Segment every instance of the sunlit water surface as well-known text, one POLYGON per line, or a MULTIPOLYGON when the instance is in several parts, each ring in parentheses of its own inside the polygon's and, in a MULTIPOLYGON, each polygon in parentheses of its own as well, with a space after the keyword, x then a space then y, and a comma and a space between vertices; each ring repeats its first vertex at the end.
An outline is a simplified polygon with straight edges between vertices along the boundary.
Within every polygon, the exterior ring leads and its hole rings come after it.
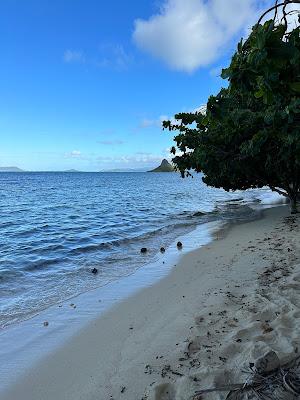
POLYGON ((227 193, 223 190, 210 188, 202 183, 201 176, 197 176, 193 179, 182 179, 177 173, 0 173, 0 230, 0 327, 23 320, 56 303, 93 288, 105 285, 130 274, 145 264, 155 259, 161 246, 166 247, 178 237, 194 229, 197 225, 216 220, 240 220, 254 218, 256 212, 252 207, 260 203, 269 204, 283 201, 279 197, 266 190, 254 190, 243 192, 227 193), (140 251, 141 247, 146 247, 148 252, 142 255, 140 251), (90 272, 95 267, 99 272, 94 275, 90 272))

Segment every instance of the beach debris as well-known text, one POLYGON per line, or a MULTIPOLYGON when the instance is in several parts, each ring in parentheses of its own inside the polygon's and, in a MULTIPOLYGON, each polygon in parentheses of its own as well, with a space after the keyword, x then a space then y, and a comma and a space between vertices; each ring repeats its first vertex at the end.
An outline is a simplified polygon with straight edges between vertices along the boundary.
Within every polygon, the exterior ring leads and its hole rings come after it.
POLYGON ((183 245, 181 241, 178 241, 177 244, 177 248, 180 249, 184 246, 183 245))
POLYGON ((160 250, 161 253, 164 253, 165 252, 165 248, 163 247, 161 247, 160 250))
POLYGON ((162 369, 161 373, 161 377, 164 378, 170 370, 171 368, 171 366, 169 365, 165 365, 162 369))
POLYGON ((277 354, 273 351, 269 351, 261 357, 255 362, 255 366, 256 370, 259 374, 266 374, 280 368, 280 361, 277 354))
POLYGON ((126 389, 126 387, 124 385, 121 389, 121 393, 124 393, 126 389))
POLYGON ((201 363, 199 359, 195 358, 196 359, 192 359, 189 363, 192 368, 199 368, 201 364, 201 363))
POLYGON ((140 253, 146 253, 147 252, 147 248, 143 247, 143 249, 142 247, 140 251, 142 252, 140 253))
POLYGON ((153 372, 153 368, 148 364, 145 366, 145 370, 144 373, 146 374, 150 374, 150 376, 153 372))
POLYGON ((245 372, 250 374, 244 383, 226 385, 197 391, 192 400, 198 400, 205 394, 215 392, 228 392, 226 400, 239 400, 258 399, 265 400, 269 399, 278 400, 295 400, 300 398, 300 381, 299 377, 300 369, 300 358, 299 356, 288 362, 282 365, 277 355, 274 351, 270 351, 260 358, 254 363, 249 364, 250 370, 245 372))
POLYGON ((268 323, 268 322, 264 323, 263 323, 261 327, 262 327, 263 331, 263 334, 265 334, 269 333, 273 331, 273 329, 268 323))
POLYGON ((203 316, 196 316, 195 319, 195 323, 198 324, 202 323, 205 319, 203 316))
POLYGON ((46 321, 42 323, 44 324, 43 325, 46 327, 50 324, 48 323, 50 322, 46 321))
POLYGON ((97 274, 98 273, 98 269, 97 268, 93 268, 91 271, 92 274, 97 274))
POLYGON ((171 367, 170 365, 165 365, 162 369, 161 373, 161 377, 163 378, 167 376, 167 374, 171 374, 176 375, 181 377, 184 375, 178 372, 179 371, 174 371, 171 367))

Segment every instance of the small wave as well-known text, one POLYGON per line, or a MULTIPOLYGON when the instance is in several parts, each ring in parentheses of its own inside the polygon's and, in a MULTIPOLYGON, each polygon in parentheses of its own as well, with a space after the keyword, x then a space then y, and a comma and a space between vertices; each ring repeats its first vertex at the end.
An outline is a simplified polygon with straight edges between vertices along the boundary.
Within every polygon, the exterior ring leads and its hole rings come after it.
MULTIPOLYGON (((180 216, 189 217, 198 217, 206 215, 210 213, 211 212, 197 211, 184 211, 178 214, 180 216)), ((176 215, 173 217, 175 218, 179 217, 176 215)))
POLYGON ((240 198, 236 198, 221 200, 217 200, 216 203, 234 203, 238 202, 245 201, 245 198, 241 197, 240 198))
POLYGON ((50 266, 61 264, 64 260, 61 258, 58 258, 54 259, 42 259, 35 262, 31 262, 29 265, 25 266, 23 270, 29 272, 30 272, 47 268, 50 266))
POLYGON ((163 235, 166 232, 177 230, 179 230, 190 227, 196 224, 196 222, 192 221, 190 222, 185 222, 167 225, 144 233, 140 235, 124 238, 106 242, 102 242, 98 244, 93 244, 85 246, 78 247, 70 250, 69 254, 74 255, 79 255, 85 253, 102 250, 112 250, 110 249, 128 245, 134 245, 140 242, 144 242, 150 239, 155 236, 163 235))
POLYGON ((260 200, 261 204, 267 205, 286 204, 288 203, 288 198, 281 195, 276 192, 269 192, 261 195, 260 200))

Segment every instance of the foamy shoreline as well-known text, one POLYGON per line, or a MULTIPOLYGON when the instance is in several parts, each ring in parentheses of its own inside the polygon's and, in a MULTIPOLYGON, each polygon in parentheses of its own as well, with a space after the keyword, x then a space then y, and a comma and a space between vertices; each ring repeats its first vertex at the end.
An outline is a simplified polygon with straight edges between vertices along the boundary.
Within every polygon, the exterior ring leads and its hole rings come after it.
POLYGON ((224 376, 224 367, 228 373, 227 379, 233 379, 229 371, 238 372, 236 366, 255 357, 274 342, 277 351, 289 355, 297 344, 299 335, 297 323, 290 329, 289 336, 292 340, 289 346, 284 340, 284 335, 277 332, 280 327, 270 310, 262 311, 256 297, 263 272, 280 259, 287 263, 289 275, 274 279, 274 285, 282 279, 294 279, 291 256, 297 258, 297 235, 290 235, 282 218, 289 215, 288 207, 279 207, 265 211, 266 218, 234 226, 221 240, 216 240, 203 248, 184 255, 174 270, 164 279, 152 286, 141 291, 115 306, 101 317, 97 318, 59 349, 40 362, 39 366, 26 371, 26 375, 1 396, 2 399, 38 400, 43 399, 141 399, 147 392, 150 399, 188 399, 200 386, 221 383, 220 370, 224 376), (260 331, 260 348, 253 343, 252 335, 257 341, 260 324, 249 320, 254 304, 257 309, 256 317, 267 311, 272 329, 266 336, 260 331), (294 241, 292 251, 283 251, 270 250, 268 236, 274 241, 294 241), (236 339, 242 339, 242 344, 236 339))

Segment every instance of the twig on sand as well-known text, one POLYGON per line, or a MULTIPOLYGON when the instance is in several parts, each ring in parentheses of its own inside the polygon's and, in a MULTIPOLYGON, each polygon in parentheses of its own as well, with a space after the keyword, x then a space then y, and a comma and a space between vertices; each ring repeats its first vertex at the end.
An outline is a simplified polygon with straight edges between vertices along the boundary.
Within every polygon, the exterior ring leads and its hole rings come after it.
POLYGON ((249 379, 244 383, 226 385, 213 388, 204 389, 196 392, 192 400, 199 400, 204 398, 203 395, 214 392, 229 392, 227 395, 226 400, 242 400, 246 399, 271 400, 293 400, 300 399, 300 356, 285 364, 281 365, 280 364, 274 369, 269 370, 268 361, 271 357, 278 356, 273 352, 269 352, 265 357, 260 360, 260 367, 264 364, 265 370, 257 367, 250 363, 250 371, 251 375, 249 379))

